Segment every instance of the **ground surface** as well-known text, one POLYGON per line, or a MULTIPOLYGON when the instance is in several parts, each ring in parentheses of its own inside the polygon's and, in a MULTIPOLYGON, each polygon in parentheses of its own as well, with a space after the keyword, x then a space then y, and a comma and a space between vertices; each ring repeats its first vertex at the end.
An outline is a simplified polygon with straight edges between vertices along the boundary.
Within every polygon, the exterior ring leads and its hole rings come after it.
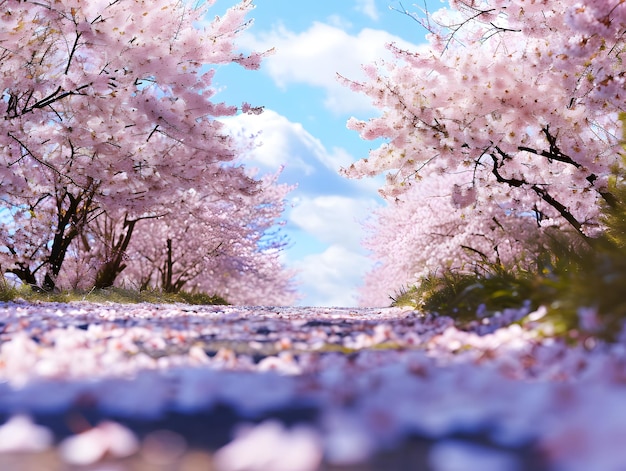
POLYGON ((532 314, 524 326, 509 323, 529 313, 514 310, 465 330, 458 329, 451 320, 399 309, 353 309, 156 305, 17 303, 0 304, 0 425, 0 469, 44 471, 72 469, 127 470, 386 470, 466 471, 565 470, 624 471, 626 467, 626 349, 620 344, 606 345, 590 339, 573 346, 547 336, 541 310, 532 314))

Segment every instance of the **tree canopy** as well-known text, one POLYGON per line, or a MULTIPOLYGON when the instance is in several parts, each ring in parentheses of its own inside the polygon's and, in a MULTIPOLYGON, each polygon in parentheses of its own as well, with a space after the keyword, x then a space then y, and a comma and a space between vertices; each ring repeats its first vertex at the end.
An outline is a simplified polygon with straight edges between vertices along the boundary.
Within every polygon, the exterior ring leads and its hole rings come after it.
POLYGON ((601 203, 613 204, 607 184, 612 168, 619 160, 620 128, 619 113, 624 110, 624 28, 626 24, 626 5, 620 1, 536 1, 451 1, 449 7, 425 16, 406 12, 429 30, 429 45, 409 52, 390 45, 396 60, 365 66, 368 79, 362 83, 343 79, 352 89, 368 95, 382 114, 366 121, 351 119, 348 125, 366 139, 383 138, 386 142, 344 172, 354 178, 386 173, 388 182, 381 192, 390 202, 373 223, 367 244, 380 261, 364 291, 372 294, 376 278, 393 279, 394 289, 440 267, 469 268, 476 259, 510 263, 524 261, 525 255, 550 229, 570 233, 573 239, 589 240, 603 231, 598 216, 601 203), (409 246, 414 255, 410 259, 393 253, 409 246), (411 230, 393 230, 400 225, 408 226, 411 230))
MULTIPOLYGON (((215 65, 233 63, 255 70, 265 53, 241 54, 235 39, 251 23, 246 17, 254 7, 251 0, 244 0, 221 16, 206 20, 214 1, 197 4, 172 0, 127 0, 82 2, 78 0, 28 2, 5 0, 0 15, 0 113, 4 119, 0 131, 0 205, 8 219, 0 236, 0 264, 3 270, 17 275, 23 282, 48 290, 55 288, 68 254, 89 253, 92 260, 99 259, 94 281, 100 287, 113 284, 127 264, 132 237, 160 221, 171 225, 191 204, 186 199, 225 202, 221 209, 234 218, 247 207, 259 205, 259 192, 271 194, 266 181, 255 177, 236 160, 250 144, 230 137, 217 118, 242 112, 259 112, 246 103, 236 106, 216 102, 211 84, 215 65)), ((254 228, 230 224, 227 239, 247 238, 254 228)), ((282 201, 270 197, 267 204, 282 206, 282 201)), ((166 240, 150 242, 165 247, 166 240)))

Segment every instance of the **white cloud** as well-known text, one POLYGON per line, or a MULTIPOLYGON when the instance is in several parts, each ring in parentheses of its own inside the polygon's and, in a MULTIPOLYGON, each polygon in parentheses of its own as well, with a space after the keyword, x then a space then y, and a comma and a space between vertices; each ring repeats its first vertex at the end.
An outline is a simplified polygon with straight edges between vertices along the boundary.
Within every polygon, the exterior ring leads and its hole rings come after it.
POLYGON ((306 175, 310 175, 316 170, 310 160, 317 160, 321 162, 327 161, 333 157, 326 156, 326 150, 320 140, 316 138, 306 131, 300 123, 291 122, 285 117, 272 110, 266 110, 259 115, 242 114, 235 117, 221 119, 234 135, 256 136, 259 145, 250 152, 250 159, 260 166, 271 169, 276 169, 284 165, 299 169, 306 175))
POLYGON ((295 267, 300 271, 299 277, 306 289, 304 293, 306 296, 302 303, 306 305, 351 307, 357 305, 358 285, 363 281, 363 274, 367 272, 371 265, 371 261, 364 255, 340 245, 331 245, 324 252, 310 255, 295 263, 295 267))
POLYGON ((299 184, 290 197, 293 206, 285 215, 295 246, 286 253, 285 262, 300 271, 301 290, 305 297, 303 304, 346 306, 356 305, 356 286, 361 283, 364 275, 371 264, 361 248, 363 229, 361 223, 380 202, 376 197, 376 188, 382 183, 374 179, 366 179, 359 181, 344 179, 337 174, 338 167, 349 165, 354 159, 344 148, 336 147, 329 150, 299 123, 294 123, 271 109, 259 115, 239 115, 221 120, 234 134, 257 135, 260 146, 252 150, 246 162, 248 166, 258 166, 264 171, 270 171, 286 165, 284 176, 286 181, 299 184))
POLYGON ((328 169, 336 171, 340 171, 340 168, 347 167, 356 160, 345 148, 339 147, 333 147, 330 153, 326 152, 320 156, 320 160, 328 169))
POLYGON ((376 205, 375 200, 371 199, 352 198, 343 196, 331 195, 325 195, 312 198, 302 198, 289 214, 289 220, 299 228, 325 243, 334 244, 339 244, 351 250, 360 246, 362 235, 362 228, 360 223, 368 216, 376 205))
POLYGON ((301 303, 305 305, 336 306, 354 306, 358 304, 358 287, 363 281, 364 275, 370 268, 373 262, 366 256, 360 242, 365 232, 361 224, 377 203, 374 199, 356 198, 333 195, 324 195, 311 198, 302 198, 289 214, 289 222, 327 246, 320 252, 308 254, 291 264, 300 272, 298 277, 302 283, 302 291, 305 296, 301 303))
POLYGON ((361 80, 365 77, 360 66, 390 57, 390 53, 386 48, 387 43, 395 43, 402 48, 413 49, 418 47, 386 31, 373 29, 363 29, 354 36, 339 27, 324 23, 314 22, 308 30, 298 33, 287 30, 284 26, 277 26, 272 31, 259 33, 245 32, 240 41, 245 47, 255 50, 265 50, 275 46, 275 54, 265 59, 263 68, 273 79, 279 87, 285 87, 293 83, 300 83, 324 89, 326 93, 324 104, 326 108, 338 114, 366 111, 371 112, 373 108, 368 98, 354 92, 339 83, 337 79, 337 73, 352 80, 361 80))
POLYGON ((371 19, 375 21, 379 20, 379 13, 377 9, 375 0, 357 0, 355 9, 360 12, 367 16, 371 19))
MULTIPOLYGON (((275 170, 282 166, 301 171, 304 177, 309 177, 319 171, 325 169, 336 175, 341 167, 347 167, 357 159, 343 147, 334 147, 329 151, 320 140, 311 134, 299 123, 291 122, 285 117, 270 109, 266 109, 261 115, 252 115, 242 114, 237 116, 225 118, 221 120, 234 135, 249 136, 257 136, 257 141, 259 145, 250 152, 248 164, 257 165, 265 170, 275 170)), ((374 194, 382 184, 382 177, 377 179, 373 178, 358 180, 345 180, 345 184, 360 188, 362 191, 374 194)))

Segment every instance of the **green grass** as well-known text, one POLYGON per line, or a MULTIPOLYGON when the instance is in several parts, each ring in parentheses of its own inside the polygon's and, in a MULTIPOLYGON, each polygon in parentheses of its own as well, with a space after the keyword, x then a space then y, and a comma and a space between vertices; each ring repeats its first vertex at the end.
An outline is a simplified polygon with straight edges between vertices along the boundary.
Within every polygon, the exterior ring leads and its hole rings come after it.
MULTIPOLYGON (((596 239, 587 247, 562 237, 555 237, 537 254, 533 270, 523 270, 516 268, 507 269, 499 265, 483 265, 480 272, 468 273, 447 271, 442 274, 423 278, 416 285, 403 290, 394 298, 394 305, 408 305, 424 311, 452 317, 461 325, 486 315, 492 315, 507 308, 520 308, 530 303, 531 310, 545 305, 548 313, 544 320, 552 324, 556 333, 570 336, 574 338, 590 334, 609 340, 615 339, 620 332, 626 316, 626 231, 611 231, 611 221, 607 219, 608 228, 606 234, 596 239), (591 326, 580 323, 580 308, 590 308, 597 313, 597 326, 591 326)), ((622 188, 624 195, 623 204, 626 208, 626 188, 622 188)), ((624 223, 623 218, 617 218, 620 224, 624 223)))
POLYGON ((0 276, 0 302, 5 302, 13 300, 20 297, 20 292, 21 290, 9 284, 4 277, 0 276))
POLYGON ((509 308, 521 307, 528 300, 533 298, 535 283, 532 277, 522 274, 502 273, 487 275, 472 273, 463 273, 450 271, 440 276, 430 276, 422 279, 420 283, 401 292, 394 300, 394 306, 411 306, 429 312, 450 316, 462 322, 476 319, 477 312, 497 312, 509 308))
POLYGON ((27 301, 62 302, 85 301, 97 303, 102 303, 106 302, 127 304, 140 303, 180 303, 196 305, 224 305, 228 303, 225 299, 217 295, 210 295, 203 293, 191 293, 187 292, 167 293, 157 290, 133 290, 114 287, 106 289, 95 289, 87 291, 65 291, 45 292, 33 290, 28 287, 13 287, 3 281, 0 285, 0 301, 9 301, 19 299, 23 299, 27 301))

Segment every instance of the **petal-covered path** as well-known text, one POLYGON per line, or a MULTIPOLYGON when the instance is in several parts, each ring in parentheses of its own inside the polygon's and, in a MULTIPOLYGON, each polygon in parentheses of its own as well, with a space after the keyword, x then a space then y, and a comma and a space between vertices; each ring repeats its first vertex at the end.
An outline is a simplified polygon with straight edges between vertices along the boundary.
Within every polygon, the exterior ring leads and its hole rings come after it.
POLYGON ((626 462, 626 349, 622 343, 609 345, 590 339, 573 346, 548 336, 541 311, 530 313, 523 325, 511 322, 529 313, 523 310, 510 312, 461 331, 450 318, 438 318, 396 308, 377 309, 290 308, 162 305, 68 304, 15 302, 0 304, 0 424, 0 469, 94 469, 106 462, 114 470, 154 469, 311 471, 321 469, 468 471, 563 470, 624 471, 626 462))

